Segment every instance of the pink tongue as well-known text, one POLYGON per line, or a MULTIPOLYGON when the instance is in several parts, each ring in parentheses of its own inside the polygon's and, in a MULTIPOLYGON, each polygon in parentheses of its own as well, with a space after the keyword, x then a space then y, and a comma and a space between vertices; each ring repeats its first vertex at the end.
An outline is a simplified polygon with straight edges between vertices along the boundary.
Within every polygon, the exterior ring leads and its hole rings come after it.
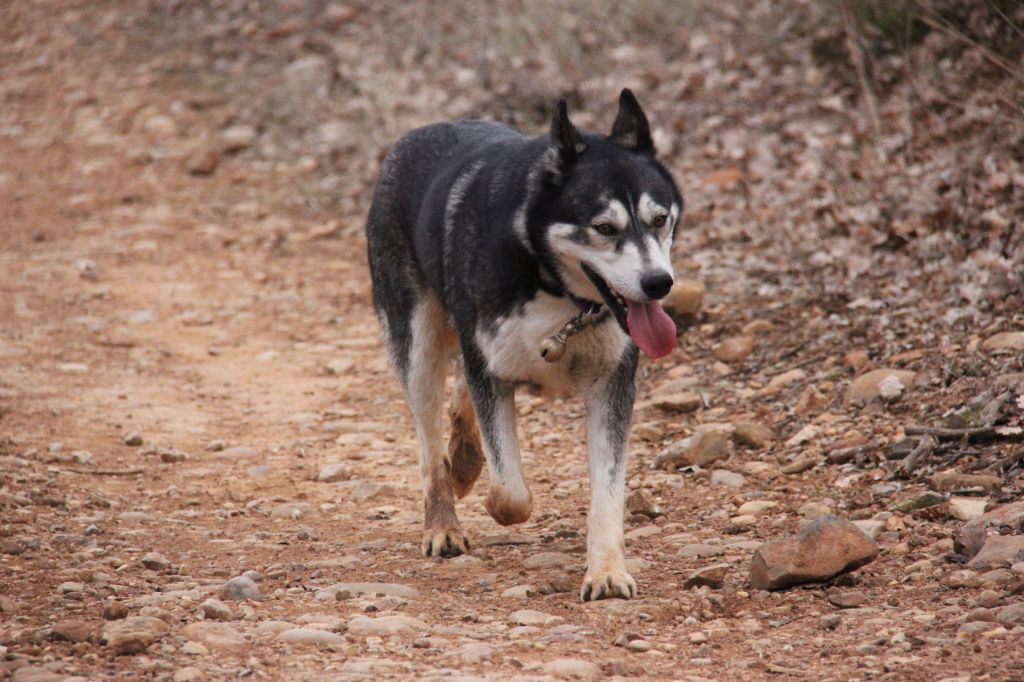
POLYGON ((640 349, 650 357, 656 359, 668 355, 674 348, 676 337, 676 326, 672 319, 667 315, 658 301, 652 301, 644 303, 627 301, 627 324, 630 335, 640 349))

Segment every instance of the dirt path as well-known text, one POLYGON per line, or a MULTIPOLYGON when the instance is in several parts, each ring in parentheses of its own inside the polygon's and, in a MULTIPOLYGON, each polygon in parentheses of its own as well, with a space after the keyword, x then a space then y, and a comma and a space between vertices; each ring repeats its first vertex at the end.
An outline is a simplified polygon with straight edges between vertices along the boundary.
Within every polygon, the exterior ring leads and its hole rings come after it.
MULTIPOLYGON (((879 366, 906 366, 925 376, 903 399, 858 410, 843 403, 853 373, 841 359, 864 346, 876 322, 865 308, 844 309, 851 326, 833 329, 829 298, 800 289, 788 300, 758 283, 788 276, 774 251, 736 280, 741 245, 713 226, 685 237, 677 255, 683 269, 710 282, 708 311, 668 361, 642 366, 630 489, 646 491, 661 513, 629 515, 627 548, 641 589, 638 600, 579 603, 587 493, 581 405, 572 400, 520 399, 520 429, 536 515, 522 526, 502 530, 483 511, 484 480, 457 508, 477 550, 454 561, 427 560, 419 554, 421 507, 413 429, 376 335, 360 228, 365 187, 353 187, 346 212, 326 210, 300 193, 322 176, 307 156, 274 161, 255 153, 239 106, 181 83, 172 54, 143 69, 109 62, 82 34, 117 42, 117 8, 92 14, 83 4, 50 21, 44 10, 8 11, 0 132, 0 673, 16 680, 105 679, 530 679, 620 676, 642 679, 1022 679, 1021 621, 993 623, 1000 610, 1021 602, 1021 563, 996 571, 968 571, 947 561, 960 520, 891 509, 928 488, 925 480, 891 482, 885 469, 825 463, 824 454, 873 439, 894 441, 902 425, 939 414, 999 381, 1020 396, 1020 355, 978 353, 979 338, 1014 326, 997 315, 934 346, 888 337, 870 348, 879 366), (763 541, 790 534, 822 510, 875 524, 882 555, 846 582, 768 593, 747 588, 749 558, 763 541), (757 449, 729 444, 729 457, 697 472, 659 471, 652 466, 656 452, 685 435, 749 420, 771 428, 775 435, 757 449), (722 363, 713 350, 755 320, 756 352, 722 363), (253 570, 260 598, 216 604, 226 580, 253 570), (682 415, 656 408, 652 399, 687 391, 703 394, 706 407, 682 415), (686 588, 690 574, 713 563, 727 565, 723 588, 686 588), (741 504, 771 501, 753 520, 736 519, 741 504), (836 591, 861 597, 852 609, 832 606, 836 591), (140 620, 103 620, 116 602, 140 620), (720 265, 707 265, 719 243, 720 265)), ((1008 481, 984 494, 990 509, 1014 502, 1021 484, 1008 481)), ((717 213, 712 182, 695 191, 697 219, 717 213)))

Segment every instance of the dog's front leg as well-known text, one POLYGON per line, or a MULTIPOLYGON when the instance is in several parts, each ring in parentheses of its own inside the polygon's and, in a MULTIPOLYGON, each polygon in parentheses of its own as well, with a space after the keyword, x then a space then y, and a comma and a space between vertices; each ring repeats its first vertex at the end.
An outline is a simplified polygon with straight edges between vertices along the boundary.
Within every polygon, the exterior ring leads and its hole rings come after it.
POLYGON ((636 581, 626 570, 623 532, 624 514, 625 480, 628 458, 628 440, 635 392, 636 348, 630 345, 623 353, 618 366, 611 375, 580 387, 587 409, 587 447, 590 470, 591 497, 587 529, 587 569, 580 595, 583 601, 614 597, 632 598, 637 592, 636 581))
POLYGON ((485 506, 491 517, 501 525, 517 524, 527 521, 532 511, 532 498, 522 474, 513 387, 497 379, 487 369, 481 354, 475 346, 464 344, 463 350, 464 370, 476 413, 489 472, 490 486, 485 506))

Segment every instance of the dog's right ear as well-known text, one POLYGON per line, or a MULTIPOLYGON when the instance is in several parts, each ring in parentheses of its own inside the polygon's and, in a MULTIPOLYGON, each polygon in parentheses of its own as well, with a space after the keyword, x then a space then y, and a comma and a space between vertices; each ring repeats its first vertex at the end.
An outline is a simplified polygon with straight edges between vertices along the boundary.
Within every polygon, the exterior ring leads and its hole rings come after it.
POLYGON ((571 122, 568 115, 566 99, 560 99, 552 120, 550 136, 552 146, 557 150, 560 162, 564 165, 572 164, 584 150, 586 146, 579 132, 571 122))

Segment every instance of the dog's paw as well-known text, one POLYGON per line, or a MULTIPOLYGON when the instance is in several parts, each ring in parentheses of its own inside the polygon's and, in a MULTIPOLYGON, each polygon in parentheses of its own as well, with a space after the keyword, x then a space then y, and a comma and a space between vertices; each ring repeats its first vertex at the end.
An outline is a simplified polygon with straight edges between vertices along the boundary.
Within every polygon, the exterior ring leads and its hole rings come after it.
POLYGON ((469 553, 470 543, 468 539, 459 527, 453 528, 434 528, 425 530, 422 546, 423 553, 429 557, 453 557, 469 553))
POLYGON ((581 589, 580 596, 582 601, 587 601, 618 597, 619 598, 630 599, 637 594, 637 584, 633 577, 622 568, 608 568, 602 571, 587 572, 581 589))

